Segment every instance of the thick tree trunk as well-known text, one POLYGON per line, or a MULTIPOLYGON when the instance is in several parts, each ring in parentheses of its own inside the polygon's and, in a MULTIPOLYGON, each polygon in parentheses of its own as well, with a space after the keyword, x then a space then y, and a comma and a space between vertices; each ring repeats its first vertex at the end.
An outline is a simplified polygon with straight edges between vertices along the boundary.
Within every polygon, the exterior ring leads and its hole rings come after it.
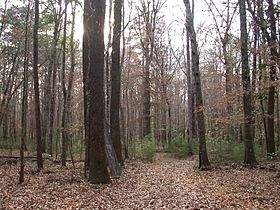
POLYGON ((107 164, 105 152, 105 137, 104 133, 105 111, 105 106, 104 79, 104 30, 105 8, 105 0, 90 1, 90 15, 88 20, 89 50, 89 58, 88 81, 88 90, 89 96, 88 100, 89 105, 88 109, 89 117, 89 133, 88 137, 92 148, 89 155, 90 159, 89 170, 89 179, 90 183, 99 184, 103 184, 111 182, 107 168, 107 164))
POLYGON ((121 95, 120 97, 121 89, 121 77, 120 54, 120 43, 121 33, 122 11, 122 0, 115 0, 114 7, 114 22, 113 35, 112 52, 112 56, 111 79, 111 83, 112 91, 111 89, 110 123, 110 128, 113 145, 119 162, 123 166, 122 147, 121 141, 120 124, 120 103, 121 95))
POLYGON ((244 121, 244 133, 245 153, 245 157, 244 162, 247 164, 252 165, 256 163, 256 161, 254 149, 254 141, 252 133, 253 113, 252 100, 251 91, 250 74, 248 54, 248 43, 247 26, 246 11, 245 0, 239 0, 240 14, 240 19, 241 41, 241 46, 242 68, 242 73, 243 95, 243 99, 244 121))
POLYGON ((267 116, 268 114, 267 123, 267 135, 268 133, 267 140, 267 156, 270 158, 276 158, 275 137, 274 129, 275 107, 274 109, 275 103, 275 87, 273 83, 276 79, 276 74, 277 64, 278 58, 279 60, 277 49, 277 38, 275 12, 273 1, 274 0, 268 0, 268 12, 269 20, 271 35, 271 39, 269 43, 268 42, 270 49, 270 81, 271 83, 269 89, 268 95, 267 116))
POLYGON ((206 132, 204 114, 203 99, 202 95, 201 82, 201 78, 199 68, 199 58, 198 49, 195 30, 194 31, 193 15, 191 12, 189 0, 184 0, 185 5, 186 9, 186 24, 188 32, 189 32, 191 45, 192 65, 192 70, 194 81, 195 99, 197 118, 197 125, 199 144, 199 166, 200 170, 206 170, 210 168, 210 163, 208 159, 206 144, 206 132))

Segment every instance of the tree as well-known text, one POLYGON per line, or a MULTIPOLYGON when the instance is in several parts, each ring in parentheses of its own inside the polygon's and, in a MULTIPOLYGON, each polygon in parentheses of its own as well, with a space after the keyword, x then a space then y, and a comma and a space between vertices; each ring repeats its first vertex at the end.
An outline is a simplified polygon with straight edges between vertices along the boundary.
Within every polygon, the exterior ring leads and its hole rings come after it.
MULTIPOLYGON (((217 6, 213 0, 210 0, 210 2, 206 2, 210 11, 212 14, 214 21, 216 30, 218 35, 222 50, 222 58, 220 58, 224 64, 225 70, 226 93, 227 111, 229 121, 231 121, 231 117, 233 114, 232 97, 233 81, 233 68, 234 68, 231 56, 230 47, 231 28, 237 9, 237 5, 235 5, 232 14, 230 13, 231 5, 230 7, 231 2, 228 0, 222 3, 226 5, 225 14, 223 13, 224 9, 221 12, 221 8, 217 7, 217 6), (219 14, 215 14, 215 10, 217 13, 219 14), (219 17, 222 20, 218 20, 219 17)), ((232 125, 226 125, 227 139, 229 140, 234 138, 233 128, 232 125)))
POLYGON ((186 40, 187 44, 186 45, 186 52, 187 56, 186 57, 186 65, 187 73, 186 71, 187 81, 187 86, 188 104, 188 129, 187 127, 188 133, 188 140, 196 138, 196 128, 195 117, 194 98, 193 83, 193 79, 191 75, 191 66, 190 47, 190 41, 189 34, 187 31, 186 40))
MULTIPOLYGON (((68 148, 72 140, 71 139, 71 115, 72 117, 71 108, 71 104, 73 84, 75 67, 75 53, 74 32, 75 28, 76 8, 76 2, 74 1, 75 2, 71 2, 72 12, 72 16, 71 31, 69 43, 70 47, 70 70, 68 76, 67 74, 68 79, 68 83, 66 86, 66 55, 67 29, 67 8, 68 2, 65 2, 65 11, 63 39, 63 56, 62 61, 63 59, 62 68, 62 82, 63 100, 62 123, 62 129, 63 127, 62 136, 62 165, 65 166, 66 164, 66 156, 68 148)), ((71 150, 70 149, 70 153, 73 165, 74 165, 74 163, 71 150)))
POLYGON ((17 125, 15 117, 15 111, 17 108, 16 104, 19 100, 18 96, 19 96, 18 92, 22 86, 23 80, 19 76, 21 72, 21 66, 23 66, 21 63, 23 59, 24 46, 24 42, 21 41, 25 39, 25 24, 22 20, 26 19, 27 10, 27 6, 11 6, 11 8, 7 8, 7 5, 5 5, 4 14, 6 15, 2 15, 2 19, 3 23, 1 27, 3 32, 1 36, 1 64, 0 68, 1 76, 0 101, 0 124, 2 128, 1 134, 3 143, 8 143, 8 140, 14 138, 16 134, 16 129, 15 129, 17 125), (9 122, 11 119, 11 125, 9 122), (9 130, 9 125, 11 128, 9 130))
POLYGON ((88 85, 88 78, 89 58, 89 49, 88 44, 89 46, 89 42, 88 35, 89 37, 88 30, 89 25, 88 20, 90 11, 89 8, 89 0, 84 0, 84 4, 83 25, 84 29, 83 40, 83 71, 83 85, 84 105, 84 128, 85 134, 84 132, 85 144, 85 163, 84 170, 85 172, 89 170, 89 156, 91 149, 91 145, 89 141, 89 123, 88 104, 88 99, 89 95, 88 90, 89 92, 88 85))
POLYGON ((120 54, 120 43, 121 33, 122 11, 122 4, 123 0, 115 0, 114 7, 114 22, 113 35, 112 52, 112 56, 111 79, 111 89, 110 118, 110 124, 112 140, 117 156, 119 163, 123 166, 122 147, 121 141, 120 124, 120 109, 121 77, 120 54))
POLYGON ((270 69, 269 74, 269 82, 270 82, 268 91, 267 110, 267 118, 266 122, 267 130, 266 142, 267 148, 267 156, 271 158, 275 158, 276 153, 275 142, 274 126, 275 112, 274 108, 275 104, 275 87, 274 83, 276 79, 277 60, 279 60, 279 53, 277 49, 277 36, 276 27, 275 8, 273 0, 267 0, 268 6, 268 21, 264 17, 264 8, 263 10, 264 4, 260 1, 253 1, 253 3, 257 4, 258 11, 259 12, 255 13, 249 0, 247 0, 248 9, 252 15, 255 22, 261 29, 263 38, 267 43, 269 47, 270 51, 270 56, 269 54, 270 59, 269 64, 270 69))
POLYGON ((143 127, 142 138, 150 134, 151 134, 151 80, 150 69, 154 54, 155 40, 155 34, 158 17, 159 12, 164 3, 160 0, 147 0, 149 1, 140 0, 141 8, 139 6, 138 8, 140 12, 139 17, 137 28, 137 33, 140 39, 142 49, 143 53, 143 78, 142 85, 143 83, 142 100, 142 104, 143 112, 142 110, 143 120, 143 127))
POLYGON ((269 28, 271 35, 271 39, 268 43, 270 47, 270 81, 271 83, 269 89, 268 96, 267 115, 268 113, 267 126, 268 131, 267 142, 267 156, 271 158, 275 158, 276 154, 275 141, 275 135, 274 131, 275 131, 274 125, 275 113, 275 88, 274 84, 273 84, 276 79, 277 63, 279 63, 279 55, 277 49, 277 34, 276 27, 275 10, 273 2, 273 0, 268 0, 268 18, 269 28))
POLYGON ((62 161, 62 166, 66 166, 67 148, 69 141, 69 137, 67 133, 67 125, 66 127, 67 121, 67 112, 70 110, 67 110, 67 98, 66 79, 66 50, 67 30, 67 12, 68 2, 69 1, 65 0, 64 19, 63 39, 63 44, 62 49, 63 47, 62 58, 62 76, 61 74, 62 80, 62 84, 63 100, 63 104, 62 123, 62 153, 61 157, 62 161))
MULTIPOLYGON (((57 83, 58 55, 57 48, 59 40, 60 30, 60 24, 62 17, 62 0, 58 0, 57 4, 53 5, 52 12, 54 17, 53 34, 50 53, 50 57, 48 69, 47 81, 48 85, 46 83, 46 92, 49 92, 50 95, 46 94, 45 97, 45 105, 49 105, 49 107, 47 110, 49 109, 49 112, 44 114, 47 114, 49 119, 45 120, 49 123, 44 125, 47 126, 46 130, 47 132, 48 129, 49 133, 46 132, 47 147, 47 153, 51 155, 52 157, 53 153, 53 142, 54 126, 54 122, 56 99, 57 83)), ((47 108, 47 106, 44 107, 47 108)))
POLYGON ((24 65, 23 80, 23 84, 22 103, 22 113, 21 120, 22 128, 21 139, 20 158, 21 158, 20 163, 20 172, 19 181, 20 183, 24 182, 24 151, 26 146, 27 126, 27 116, 28 96, 28 66, 29 58, 28 54, 29 48, 28 26, 30 13, 30 0, 28 3, 28 7, 26 16, 25 39, 24 61, 24 65))
POLYGON ((38 70, 38 62, 39 58, 38 53, 38 38, 39 18, 39 0, 35 0, 35 17, 34 22, 33 43, 33 74, 34 86, 35 110, 36 130, 37 150, 37 163, 38 169, 39 171, 43 169, 42 147, 41 130, 41 122, 40 101, 39 83, 38 70))
POLYGON ((91 148, 89 156, 89 179, 90 183, 101 184, 110 183, 110 179, 109 174, 107 169, 107 165, 105 151, 105 141, 104 128, 105 116, 104 71, 104 52, 105 48, 104 43, 104 32, 105 10, 105 0, 92 0, 90 3, 90 7, 88 21, 88 47, 89 57, 88 78, 87 89, 88 87, 88 113, 89 117, 88 134, 88 141, 90 142, 91 148))
POLYGON ((246 11, 245 0, 239 0, 240 19, 241 43, 242 70, 242 75, 243 95, 243 99, 244 121, 244 135, 245 153, 245 157, 244 162, 247 164, 252 165, 256 163, 254 148, 254 139, 252 130, 253 118, 253 111, 251 91, 251 87, 250 74, 248 54, 248 45, 247 24, 246 11))
POLYGON ((194 22, 193 17, 194 13, 192 12, 191 12, 189 0, 184 0, 184 2, 186 10, 186 26, 190 37, 191 47, 191 52, 192 58, 191 60, 192 72, 194 80, 195 102, 195 106, 196 110, 195 111, 197 115, 197 128, 199 143, 199 168, 202 170, 206 170, 210 168, 210 163, 208 159, 206 144, 206 132, 204 114, 203 99, 202 95, 201 82, 199 66, 199 59, 198 48, 194 26, 194 22))

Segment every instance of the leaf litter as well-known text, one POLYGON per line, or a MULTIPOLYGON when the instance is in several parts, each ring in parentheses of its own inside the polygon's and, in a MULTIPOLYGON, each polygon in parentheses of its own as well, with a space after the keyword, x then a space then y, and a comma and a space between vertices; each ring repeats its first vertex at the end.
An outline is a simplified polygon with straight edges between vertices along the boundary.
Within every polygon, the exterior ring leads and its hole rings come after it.
POLYGON ((280 209, 280 179, 276 177, 276 171, 266 170, 258 168, 250 169, 238 167, 231 167, 214 169, 210 171, 199 171, 196 167, 197 164, 194 158, 190 158, 182 160, 175 159, 166 154, 158 154, 154 163, 143 163, 139 161, 132 161, 126 162, 122 177, 112 180, 112 184, 104 185, 93 185, 88 183, 83 174, 83 164, 79 163, 76 169, 71 168, 70 163, 67 168, 63 168, 59 165, 45 161, 45 171, 37 174, 32 173, 36 170, 36 163, 31 161, 26 162, 26 167, 25 182, 22 184, 18 184, 18 175, 19 165, 4 165, 0 166, 0 209, 110 209, 114 210, 119 209, 193 209, 280 209))

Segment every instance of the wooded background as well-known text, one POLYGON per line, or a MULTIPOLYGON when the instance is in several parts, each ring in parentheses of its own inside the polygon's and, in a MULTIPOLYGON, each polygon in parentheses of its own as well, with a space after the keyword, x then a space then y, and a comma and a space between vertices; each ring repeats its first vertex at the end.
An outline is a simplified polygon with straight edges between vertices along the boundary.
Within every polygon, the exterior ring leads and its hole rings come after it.
POLYGON ((275 0, 228 0, 224 1, 204 0, 204 11, 199 10, 194 3, 187 0, 182 1, 182 8, 176 9, 184 14, 183 18, 167 24, 166 11, 166 0, 154 0, 127 1, 117 0, 84 0, 36 0, 14 1, 7 0, 1 2, 0 35, 0 145, 2 149, 16 150, 21 148, 23 157, 24 151, 37 152, 38 169, 43 168, 43 153, 48 154, 66 166, 67 156, 73 159, 85 159, 90 181, 94 183, 108 183, 105 153, 105 138, 104 133, 108 133, 120 165, 124 164, 124 158, 135 158, 140 142, 153 142, 157 151, 170 151, 171 147, 186 145, 184 148, 187 155, 199 154, 199 169, 209 169, 211 161, 219 154, 223 161, 230 155, 237 160, 244 160, 246 164, 252 165, 264 157, 275 159, 280 145, 279 87, 280 15, 280 2, 275 0), (80 34, 82 16, 84 21, 84 31, 83 40, 74 34, 80 34), (203 14, 199 16, 202 22, 196 21, 197 11, 203 14))

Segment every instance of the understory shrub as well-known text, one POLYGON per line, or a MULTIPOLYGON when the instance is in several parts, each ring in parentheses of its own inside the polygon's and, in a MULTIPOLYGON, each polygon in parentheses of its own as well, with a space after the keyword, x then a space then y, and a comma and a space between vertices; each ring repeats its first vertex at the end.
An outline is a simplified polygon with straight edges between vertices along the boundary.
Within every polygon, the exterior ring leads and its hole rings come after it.
POLYGON ((196 140, 192 140, 188 141, 181 135, 180 135, 171 140, 171 141, 168 147, 168 152, 172 153, 176 158, 185 158, 188 156, 195 154, 197 154, 197 142, 196 140))
POLYGON ((207 147, 209 155, 209 158, 214 162, 233 161, 242 161, 244 158, 244 144, 233 141, 219 140, 211 140, 207 142, 207 147))
POLYGON ((153 162, 156 151, 156 146, 155 141, 151 136, 147 136, 137 141, 136 142, 136 158, 140 159, 147 162, 153 162))
POLYGON ((16 139, 15 141, 11 141, 9 138, 8 141, 3 141, 1 138, 0 143, 0 148, 3 149, 20 149, 20 144, 21 146, 20 142, 21 144, 20 140, 16 139))
MULTIPOLYGON (((239 142, 232 140, 226 141, 228 140, 210 140, 208 141, 207 142, 207 147, 210 160, 210 161, 217 162, 238 161, 242 162, 244 159, 244 144, 243 142, 239 142)), ((265 157, 265 147, 266 146, 255 143, 255 151, 256 159, 259 160, 265 157)))

